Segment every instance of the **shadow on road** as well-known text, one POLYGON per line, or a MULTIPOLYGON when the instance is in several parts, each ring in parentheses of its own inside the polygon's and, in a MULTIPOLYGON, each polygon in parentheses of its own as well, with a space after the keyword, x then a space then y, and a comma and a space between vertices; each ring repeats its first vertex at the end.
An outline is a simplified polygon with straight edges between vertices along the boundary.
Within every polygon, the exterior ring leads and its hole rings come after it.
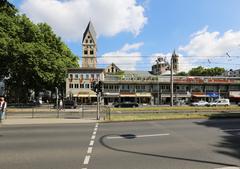
MULTIPOLYGON (((121 152, 134 154, 148 156, 156 157, 161 158, 177 160, 186 161, 194 162, 199 163, 203 163, 217 165, 227 166, 238 167, 237 165, 233 164, 224 163, 220 162, 209 161, 201 160, 196 159, 186 158, 171 156, 162 155, 158 154, 154 154, 142 152, 133 151, 122 149, 116 148, 111 146, 104 142, 107 137, 118 137, 120 136, 124 138, 125 139, 129 139, 129 137, 124 137, 125 136, 134 135, 132 134, 119 135, 111 134, 109 135, 105 135, 101 137, 100 138, 99 140, 100 144, 109 149, 115 151, 121 152)), ((130 137, 132 139, 134 139, 134 137, 130 137)))
POLYGON ((215 144, 214 146, 221 148, 222 150, 215 151, 218 153, 223 154, 236 158, 240 160, 240 119, 217 119, 216 121, 215 116, 209 118, 209 120, 202 122, 197 122, 196 124, 220 129, 220 130, 225 134, 219 137, 222 137, 221 142, 215 144), (211 119, 215 119, 215 120, 211 120, 211 119))

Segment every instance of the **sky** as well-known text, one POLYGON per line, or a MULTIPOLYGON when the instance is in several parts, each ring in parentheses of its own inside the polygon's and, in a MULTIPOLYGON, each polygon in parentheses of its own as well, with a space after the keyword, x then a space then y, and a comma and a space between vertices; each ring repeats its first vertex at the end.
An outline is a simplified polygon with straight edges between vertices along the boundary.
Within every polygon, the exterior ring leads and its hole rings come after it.
POLYGON ((240 0, 8 0, 18 8, 19 12, 27 15, 34 23, 45 22, 49 24, 57 35, 61 37, 75 55, 79 56, 81 66, 81 42, 83 33, 89 21, 93 22, 97 36, 97 43, 98 51, 97 55, 98 63, 98 67, 105 67, 113 62, 119 67, 124 70, 151 70, 151 66, 155 61, 158 56, 166 57, 169 60, 174 50, 180 57, 180 71, 187 71, 194 67, 200 66, 209 67, 222 67, 226 69, 240 69, 240 12, 239 8, 240 4, 240 0))

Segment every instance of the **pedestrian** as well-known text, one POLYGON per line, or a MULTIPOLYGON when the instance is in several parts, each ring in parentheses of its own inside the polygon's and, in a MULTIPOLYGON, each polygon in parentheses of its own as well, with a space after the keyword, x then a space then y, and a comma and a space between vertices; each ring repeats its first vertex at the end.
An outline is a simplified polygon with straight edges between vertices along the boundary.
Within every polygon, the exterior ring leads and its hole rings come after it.
POLYGON ((63 102, 64 101, 60 100, 59 105, 59 109, 62 110, 63 108, 63 102))
POLYGON ((5 119, 5 113, 7 105, 7 103, 4 99, 4 97, 0 96, 0 121, 1 121, 5 119))

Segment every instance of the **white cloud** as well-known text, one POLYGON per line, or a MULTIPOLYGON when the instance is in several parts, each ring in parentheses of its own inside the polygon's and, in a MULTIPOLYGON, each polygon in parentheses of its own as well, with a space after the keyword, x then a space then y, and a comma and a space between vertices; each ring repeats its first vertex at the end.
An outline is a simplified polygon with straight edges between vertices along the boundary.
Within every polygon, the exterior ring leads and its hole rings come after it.
POLYGON ((25 13, 29 17, 35 22, 45 22, 52 26, 58 35, 68 40, 80 40, 89 20, 93 22, 95 28, 98 35, 113 36, 121 32, 132 32, 135 36, 139 34, 141 30, 147 22, 147 18, 144 15, 145 8, 141 5, 137 4, 136 0, 24 0, 20 7, 20 12, 25 13))
POLYGON ((213 67, 217 66, 227 68, 227 69, 232 68, 238 67, 240 66, 235 64, 240 62, 240 61, 239 57, 234 57, 235 56, 240 55, 240 31, 235 31, 231 30, 227 31, 221 35, 219 32, 210 32, 208 31, 208 27, 206 26, 201 30, 191 35, 191 39, 188 45, 182 46, 179 47, 179 51, 184 53, 185 57, 184 58, 184 64, 186 65, 190 65, 191 67, 195 67, 201 65, 208 67, 213 67), (226 54, 227 52, 233 57, 229 58, 226 54))
POLYGON ((126 70, 136 70, 137 64, 138 62, 142 60, 140 52, 136 51, 137 50, 144 44, 143 42, 139 42, 139 43, 130 44, 126 44, 120 49, 116 51, 105 53, 102 57, 98 59, 98 63, 101 65, 109 64, 114 63, 121 69, 126 70))

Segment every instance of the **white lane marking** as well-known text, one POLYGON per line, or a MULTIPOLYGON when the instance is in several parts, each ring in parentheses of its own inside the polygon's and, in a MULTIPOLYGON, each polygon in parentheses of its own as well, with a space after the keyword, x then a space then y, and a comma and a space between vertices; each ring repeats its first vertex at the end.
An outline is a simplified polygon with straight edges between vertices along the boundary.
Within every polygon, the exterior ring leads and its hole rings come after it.
POLYGON ((225 130, 221 130, 225 132, 240 131, 240 129, 227 129, 225 130))
POLYGON ((239 167, 224 167, 222 168, 214 168, 217 169, 239 169, 239 167))
POLYGON ((92 146, 93 146, 94 142, 94 140, 91 140, 89 145, 92 146))
POLYGON ((86 155, 84 161, 83 165, 84 163, 84 165, 88 164, 90 159, 90 155, 86 155))
POLYGON ((91 154, 92 152, 93 147, 88 147, 87 154, 91 154))
MULTIPOLYGON (((126 137, 133 138, 137 138, 150 137, 165 136, 171 135, 168 133, 164 133, 166 134, 158 134, 144 135, 139 135, 133 136, 131 135, 127 136, 126 134, 126 137)), ((120 139, 125 137, 123 136, 115 136, 111 137, 107 137, 107 139, 120 139)))
MULTIPOLYGON (((95 140, 98 127, 98 123, 96 123, 93 134, 92 134, 91 138, 87 152, 87 156, 86 154, 83 164, 86 165, 88 165, 89 162, 91 157, 90 154, 91 154, 93 150, 94 140, 95 140)), ((87 169, 86 166, 85 168, 81 168, 83 169, 87 169)))

